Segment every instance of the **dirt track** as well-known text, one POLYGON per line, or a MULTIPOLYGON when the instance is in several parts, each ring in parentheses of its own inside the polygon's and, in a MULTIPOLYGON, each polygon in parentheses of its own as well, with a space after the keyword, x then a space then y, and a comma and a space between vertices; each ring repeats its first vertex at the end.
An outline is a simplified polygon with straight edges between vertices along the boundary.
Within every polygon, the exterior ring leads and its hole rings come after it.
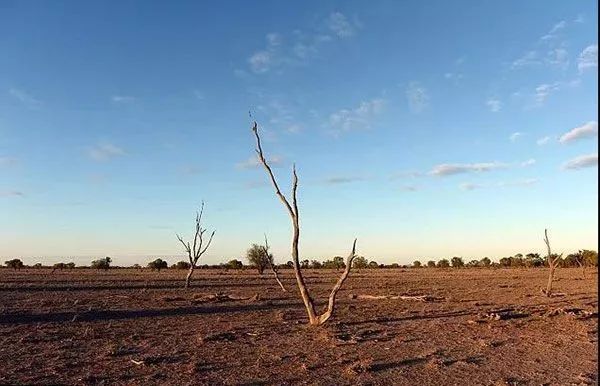
MULTIPOLYGON (((182 290, 184 271, 113 270, 106 272, 75 270, 52 273, 48 270, 24 270, 16 272, 2 268, 0 280, 0 384, 125 384, 129 385, 188 384, 279 384, 510 385, 597 384, 598 312, 597 271, 590 270, 585 281, 579 269, 558 269, 555 289, 566 295, 549 299, 540 293, 548 275, 546 269, 427 269, 365 270, 353 272, 339 296, 340 301, 331 323, 321 328, 309 327, 290 270, 283 271, 285 285, 293 292, 283 293, 271 276, 260 277, 251 271, 198 271, 191 290, 182 290), (376 295, 405 294, 434 296, 432 301, 350 299, 350 293, 376 295), (219 293, 250 300, 212 299, 206 296, 219 293)), ((338 274, 329 270, 308 270, 308 282, 322 305, 338 274)))

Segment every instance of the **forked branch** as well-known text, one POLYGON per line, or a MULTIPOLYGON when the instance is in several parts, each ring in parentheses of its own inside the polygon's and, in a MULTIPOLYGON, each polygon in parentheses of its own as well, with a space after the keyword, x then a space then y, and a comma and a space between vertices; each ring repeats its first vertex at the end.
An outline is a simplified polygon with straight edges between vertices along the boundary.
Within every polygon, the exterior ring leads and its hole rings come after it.
POLYGON ((254 122, 252 129, 256 139, 256 152, 258 157, 268 174, 277 195, 290 215, 293 231, 291 251, 295 275, 298 287, 309 318, 310 325, 320 325, 329 320, 333 313, 335 306, 336 296, 350 272, 353 260, 356 256, 356 238, 354 241, 351 252, 347 259, 346 267, 343 273, 333 288, 329 297, 328 304, 326 311, 321 315, 316 314, 313 300, 307 287, 300 267, 299 258, 298 245, 300 232, 299 221, 299 214, 297 198, 298 178, 295 166, 293 166, 292 175, 292 204, 281 191, 273 172, 264 155, 258 130, 257 122, 254 122))
POLYGON ((212 232, 205 246, 204 243, 204 236, 207 230, 208 229, 202 227, 202 219, 204 208, 204 202, 202 202, 200 211, 196 213, 194 237, 192 243, 184 241, 182 237, 178 234, 175 235, 179 241, 183 246, 188 256, 190 268, 186 277, 185 288, 189 288, 192 275, 196 267, 196 265, 201 256, 206 252, 212 242, 215 231, 212 232))

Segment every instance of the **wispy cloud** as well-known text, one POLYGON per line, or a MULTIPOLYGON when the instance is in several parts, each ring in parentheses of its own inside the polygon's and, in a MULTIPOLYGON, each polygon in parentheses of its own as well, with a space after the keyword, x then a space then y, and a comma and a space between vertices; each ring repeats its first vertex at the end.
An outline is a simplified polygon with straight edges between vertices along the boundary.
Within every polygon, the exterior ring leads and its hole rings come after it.
POLYGON ((406 94, 410 111, 414 113, 420 113, 429 106, 429 99, 428 93, 426 88, 422 86, 417 82, 412 81, 408 86, 406 90, 406 94))
POLYGON ((24 192, 16 190, 0 190, 0 197, 25 197, 25 196, 24 192))
POLYGON ((577 170, 585 168, 593 167, 597 167, 598 163, 598 156, 597 152, 592 154, 582 155, 572 159, 563 164, 562 167, 563 170, 577 170))
MULTIPOLYGON (((256 74, 264 74, 287 65, 307 64, 308 60, 316 56, 325 45, 336 40, 347 39, 357 34, 361 24, 355 20, 351 20, 340 12, 334 12, 319 23, 317 27, 309 31, 295 30, 286 37, 279 33, 270 33, 265 36, 266 43, 264 48, 254 51, 247 60, 251 71, 256 74)), ((236 73, 243 76, 248 75, 237 69, 236 73)))
POLYGON ((536 87, 535 92, 534 98, 536 106, 542 106, 550 95, 550 94, 559 89, 559 83, 556 82, 551 84, 542 84, 536 87))
POLYGON ((371 129, 374 119, 381 114, 385 106, 385 100, 378 98, 368 101, 364 101, 357 107, 353 109, 342 109, 329 115, 329 130, 335 134, 355 130, 362 130, 371 129))
POLYGON ((415 192, 419 190, 419 187, 415 185, 405 185, 401 187, 400 188, 401 191, 410 192, 415 192))
POLYGON ((524 135, 524 133, 520 132, 514 132, 509 136, 509 140, 512 142, 516 142, 518 139, 524 135))
POLYGON ((5 156, 0 156, 0 167, 10 167, 16 165, 18 162, 17 158, 5 156))
POLYGON ((487 184, 469 183, 463 183, 458 186, 462 190, 469 191, 478 189, 497 188, 523 187, 530 187, 537 184, 540 180, 536 178, 528 178, 512 181, 500 182, 487 184))
POLYGON ((34 109, 40 107, 42 104, 42 102, 31 95, 24 90, 15 88, 9 89, 9 93, 12 97, 16 99, 26 106, 26 107, 34 109))
POLYGON ((564 144, 573 142, 579 140, 589 138, 593 138, 598 136, 598 123, 595 121, 590 121, 581 126, 574 128, 570 130, 559 138, 559 142, 564 144))
POLYGON ((562 30, 564 30, 567 25, 566 21, 562 20, 555 24, 547 34, 543 35, 540 39, 540 40, 545 41, 555 39, 557 38, 562 30))
POLYGON ((531 166, 535 164, 536 164, 536 160, 532 158, 530 159, 529 159, 520 163, 521 168, 522 167, 526 167, 531 166))
POLYGON ((536 142, 538 146, 542 146, 548 144, 551 139, 551 137, 549 136, 545 136, 540 138, 536 141, 536 142))
POLYGON ((136 98, 131 96, 121 95, 114 95, 110 98, 113 103, 118 104, 128 104, 136 102, 136 98))
POLYGON ((505 163, 495 162, 490 162, 488 163, 457 164, 442 164, 434 166, 429 173, 430 175, 439 176, 445 176, 468 173, 475 172, 486 172, 494 170, 499 169, 507 168, 509 165, 505 163))
POLYGON ((580 73, 584 72, 586 70, 590 69, 597 68, 598 64, 598 46, 596 43, 585 48, 581 53, 578 58, 578 69, 580 73))
POLYGON ((358 23, 349 21, 347 17, 343 14, 339 12, 335 12, 330 14, 327 21, 327 25, 330 30, 337 36, 341 38, 346 38, 351 37, 355 34, 358 27, 358 23))
POLYGON ((345 184, 362 181, 366 179, 365 178, 360 176, 334 176, 325 179, 324 182, 325 183, 330 185, 345 184))
POLYGON ((110 143, 102 143, 88 149, 88 154, 93 160, 98 161, 106 161, 116 157, 126 155, 125 151, 119 147, 114 145, 110 143))
POLYGON ((399 179, 414 178, 423 177, 424 173, 417 171, 402 171, 400 172, 395 173, 389 177, 393 180, 399 179))
POLYGON ((493 112, 497 112, 501 110, 502 106, 502 102, 500 100, 493 98, 491 98, 486 101, 486 105, 488 106, 489 110, 493 112))
MULTIPOLYGON (((262 165, 257 155, 254 155, 243 161, 236 163, 235 166, 238 169, 245 170, 258 168, 262 165)), ((283 157, 276 155, 272 155, 267 161, 271 167, 278 167, 282 166, 284 162, 283 157)))

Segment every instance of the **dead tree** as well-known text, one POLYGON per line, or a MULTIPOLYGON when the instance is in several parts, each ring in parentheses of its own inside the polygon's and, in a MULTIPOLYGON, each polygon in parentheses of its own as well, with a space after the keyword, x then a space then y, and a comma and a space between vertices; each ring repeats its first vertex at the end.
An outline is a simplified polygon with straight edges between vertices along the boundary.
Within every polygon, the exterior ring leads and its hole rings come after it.
POLYGON ((293 231, 291 250, 293 266, 298 288, 308 315, 310 325, 320 325, 329 320, 333 313, 335 308, 336 296, 350 272, 353 260, 356 256, 356 239, 354 240, 351 251, 347 258, 345 269, 333 288, 329 296, 327 308, 322 314, 318 315, 315 309, 314 302, 306 285, 300 265, 298 246, 300 233, 299 218, 299 213, 297 201, 297 195, 298 179, 296 171, 295 164, 293 165, 292 178, 292 186, 291 203, 281 191, 271 168, 265 158, 263 152, 256 122, 254 122, 252 129, 255 135, 256 141, 256 151, 260 161, 268 173, 276 194, 288 212, 292 223, 293 231))
POLYGON ((265 244, 263 247, 264 258, 266 261, 275 278, 275 279, 281 288, 283 292, 287 292, 279 277, 278 271, 274 262, 273 255, 269 253, 269 247, 267 237, 265 233, 265 244))
POLYGON ((580 250, 574 255, 576 263, 578 264, 581 269, 582 273, 582 277, 585 281, 586 277, 586 260, 585 251, 580 250))
POLYGON ((550 242, 549 242, 547 229, 545 229, 545 234, 544 241, 547 247, 547 260, 549 268, 549 275, 546 289, 541 291, 547 296, 550 297, 552 296, 552 287, 554 278, 554 274, 559 262, 562 255, 553 255, 551 249, 550 242))
POLYGON ((190 282, 197 263, 200 257, 206 252, 212 241, 215 231, 212 232, 207 243, 203 248, 204 239, 204 235, 207 230, 206 228, 202 228, 202 218, 204 206, 204 202, 202 202, 200 212, 196 212, 195 229, 192 245, 189 241, 185 242, 179 234, 175 234, 183 246, 188 255, 190 266, 185 282, 185 289, 189 288, 190 282))

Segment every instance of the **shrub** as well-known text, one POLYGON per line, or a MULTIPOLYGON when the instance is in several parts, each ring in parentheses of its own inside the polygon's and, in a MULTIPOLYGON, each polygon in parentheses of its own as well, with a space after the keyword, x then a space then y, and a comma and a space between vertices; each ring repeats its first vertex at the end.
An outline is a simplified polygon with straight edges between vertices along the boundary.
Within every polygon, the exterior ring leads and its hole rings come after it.
POLYGON ((323 264, 320 262, 316 260, 312 260, 310 264, 310 268, 317 269, 318 269, 322 268, 323 264))
POLYGON ((374 261, 370 261, 368 265, 368 268, 373 269, 375 268, 379 268, 379 264, 378 263, 374 261))
POLYGON ((92 261, 91 266, 91 268, 98 269, 108 270, 110 268, 110 264, 113 260, 109 257, 105 257, 105 258, 97 260, 92 261))
POLYGON ((432 260, 431 260, 427 262, 427 267, 432 268, 436 267, 436 262, 432 260))
POLYGON ((439 268, 446 268, 450 267, 450 264, 448 260, 446 259, 442 259, 438 261, 436 266, 439 268))
POLYGON ((487 257, 485 257, 480 260, 480 265, 484 267, 489 267, 491 264, 491 260, 487 257))
POLYGON ((171 266, 173 267, 171 268, 178 269, 189 269, 191 265, 189 262, 183 261, 179 261, 171 266))
POLYGON ((10 259, 12 260, 5 261, 5 265, 9 268, 14 268, 12 269, 17 270, 23 268, 24 266, 23 262, 19 259, 10 259))
POLYGON ((232 259, 227 263, 225 264, 225 268, 228 269, 241 269, 243 268, 243 264, 242 261, 236 259, 232 259))
POLYGON ((264 247, 256 244, 252 244, 251 248, 248 249, 246 253, 246 257, 251 265, 255 267, 262 276, 265 269, 269 267, 269 259, 273 256, 266 253, 264 247))
POLYGON ((368 260, 365 257, 361 256, 356 256, 353 262, 353 268, 360 269, 367 268, 368 264, 368 260))
POLYGON ((168 266, 167 262, 159 258, 157 258, 157 259, 148 263, 148 268, 150 268, 153 270, 157 270, 159 273, 161 269, 166 269, 168 266))
POLYGON ((466 265, 467 267, 471 267, 471 268, 480 266, 480 262, 477 260, 473 260, 469 261, 466 265))
POLYGON ((452 267, 456 268, 460 268, 465 266, 464 261, 459 257, 454 257, 451 259, 451 263, 452 267))
POLYGON ((412 267, 415 268, 421 268, 422 266, 421 262, 417 260, 415 262, 414 260, 412 267))

